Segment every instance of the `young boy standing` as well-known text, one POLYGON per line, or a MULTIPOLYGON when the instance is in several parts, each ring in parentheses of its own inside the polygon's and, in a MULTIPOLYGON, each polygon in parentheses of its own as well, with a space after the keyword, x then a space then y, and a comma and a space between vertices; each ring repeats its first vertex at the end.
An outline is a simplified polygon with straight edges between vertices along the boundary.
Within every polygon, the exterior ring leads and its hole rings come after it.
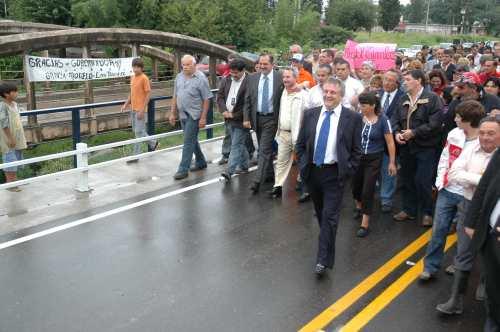
MULTIPOLYGON (((1 149, 3 163, 7 163, 22 160, 22 150, 26 149, 27 147, 24 131, 17 103, 14 101, 17 99, 18 91, 17 87, 15 84, 8 82, 0 83, 0 94, 4 101, 0 103, 0 151, 1 149)), ((6 177, 6 182, 12 182, 17 180, 17 166, 3 169, 6 177)), ((20 191, 18 187, 8 189, 15 192, 20 191)))
MULTIPOLYGON (((151 90, 149 79, 144 73, 144 63, 140 58, 136 58, 132 61, 132 65, 134 74, 131 78, 131 92, 126 102, 122 107, 121 111, 124 112, 130 105, 132 110, 130 111, 132 126, 136 138, 148 136, 146 129, 146 123, 145 116, 150 98, 151 90)), ((148 151, 150 152, 156 150, 158 146, 158 142, 155 140, 148 141, 148 151)), ((139 154, 141 151, 141 143, 136 143, 134 146, 134 154, 139 154)), ((130 162, 136 162, 139 160, 133 160, 130 162)))

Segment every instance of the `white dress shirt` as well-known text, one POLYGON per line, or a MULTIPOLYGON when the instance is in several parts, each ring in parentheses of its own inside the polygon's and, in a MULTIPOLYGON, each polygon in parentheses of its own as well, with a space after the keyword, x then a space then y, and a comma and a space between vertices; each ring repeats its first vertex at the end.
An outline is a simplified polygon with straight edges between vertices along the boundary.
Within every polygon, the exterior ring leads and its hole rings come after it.
POLYGON ((358 80, 350 76, 344 81, 343 81, 345 88, 345 94, 342 103, 344 107, 352 109, 351 100, 353 97, 357 96, 363 92, 365 88, 364 87, 362 83, 358 80))
POLYGON ((449 174, 449 180, 455 182, 463 187, 463 195, 467 200, 471 200, 482 175, 486 169, 491 158, 494 152, 488 153, 482 149, 478 140, 476 144, 468 146, 462 152, 452 165, 449 174))
MULTIPOLYGON (((268 95, 269 99, 268 103, 269 107, 269 113, 273 113, 273 86, 274 70, 270 70, 272 71, 267 75, 269 81, 268 82, 268 86, 269 90, 268 95)), ((265 74, 261 73, 258 86, 258 105, 257 112, 261 112, 262 99, 264 82, 265 74)))
POLYGON ((309 90, 309 101, 308 106, 309 108, 313 108, 323 106, 324 101, 323 98, 323 92, 322 88, 319 83, 309 90))
POLYGON ((244 73, 242 77, 238 80, 236 80, 233 78, 231 78, 231 84, 229 92, 226 101, 226 107, 229 112, 232 112, 235 104, 236 104, 236 100, 241 84, 245 77, 246 73, 244 73))
POLYGON ((391 105, 398 90, 398 89, 393 90, 395 91, 390 92, 384 91, 384 93, 381 99, 381 105, 382 111, 384 106, 384 105, 387 98, 389 98, 389 108, 390 106, 391 105))
MULTIPOLYGON (((342 104, 340 104, 332 110, 334 111, 330 116, 330 125, 326 151, 325 155, 324 164, 333 164, 338 161, 337 154, 337 131, 340 117, 342 109, 342 104)), ((326 116, 327 109, 323 105, 317 125, 316 129, 315 140, 315 151, 318 141, 318 139, 322 124, 326 116)))

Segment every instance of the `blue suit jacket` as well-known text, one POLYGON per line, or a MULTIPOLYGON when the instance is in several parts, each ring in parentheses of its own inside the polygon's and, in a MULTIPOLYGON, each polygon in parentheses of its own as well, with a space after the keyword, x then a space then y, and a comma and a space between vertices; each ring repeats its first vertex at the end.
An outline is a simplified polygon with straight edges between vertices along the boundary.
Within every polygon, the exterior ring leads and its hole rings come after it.
MULTIPOLYGON (((395 109, 397 109, 400 101, 401 97, 405 95, 404 91, 400 88, 398 88, 398 89, 395 96, 392 101, 386 113, 385 114, 388 119, 390 119, 395 109)), ((382 98, 385 92, 383 89, 379 90, 378 94, 380 98, 381 108, 382 112, 383 110, 382 98)))
MULTIPOLYGON (((337 142, 336 148, 338 163, 339 178, 347 178, 355 173, 359 165, 362 153, 361 146, 362 116, 358 113, 354 112, 347 108, 342 107, 337 132, 337 142)), ((313 160, 315 145, 316 127, 320 116, 322 107, 317 107, 305 111, 296 146, 296 151, 299 158, 299 165, 302 178, 306 180, 310 177, 310 170, 313 164, 313 160)))

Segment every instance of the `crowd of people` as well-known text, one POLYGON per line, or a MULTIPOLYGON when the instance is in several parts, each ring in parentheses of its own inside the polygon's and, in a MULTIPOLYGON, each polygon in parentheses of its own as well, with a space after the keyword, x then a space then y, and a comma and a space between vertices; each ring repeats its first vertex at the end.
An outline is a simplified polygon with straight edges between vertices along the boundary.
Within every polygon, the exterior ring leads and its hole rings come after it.
MULTIPOLYGON (((169 121, 174 126, 179 119, 185 136, 181 160, 174 178, 180 180, 208 166, 198 141, 199 129, 205 127, 210 98, 214 97, 225 122, 225 134, 219 164, 226 165, 221 177, 229 186, 234 175, 248 173, 251 165, 258 166, 249 189, 256 196, 267 186, 267 194, 272 199, 280 198, 293 166, 297 165, 296 187, 299 203, 312 200, 320 231, 315 271, 319 278, 334 266, 336 234, 345 187, 351 187, 355 220, 360 223, 356 235, 362 239, 370 234, 373 211, 379 204, 381 213, 396 212, 395 196, 398 187, 401 203, 393 218, 397 223, 418 220, 423 227, 432 227, 432 237, 427 247, 421 279, 423 284, 436 277, 442 263, 447 234, 457 232, 458 244, 454 263, 445 270, 454 275, 450 299, 435 308, 445 314, 462 314, 467 283, 476 255, 482 256, 482 279, 477 296, 484 297, 488 314, 484 331, 500 331, 500 179, 499 164, 500 129, 499 68, 500 46, 498 42, 493 49, 474 44, 469 51, 459 45, 448 49, 424 47, 413 59, 396 53, 394 68, 381 72, 372 61, 365 61, 360 68, 353 68, 340 51, 332 49, 314 50, 306 57, 299 45, 290 46, 289 66, 279 69, 272 54, 262 53, 253 69, 247 72, 245 60, 233 55, 228 59, 229 69, 220 82, 217 95, 213 97, 206 76, 196 69, 196 58, 186 54, 181 60, 182 70, 176 77, 169 121), (251 130, 257 135, 257 149, 254 145, 251 130)), ((4 100, 0 105, 0 145, 4 162, 19 160, 26 145, 16 102, 17 88, 9 83, 1 83, 0 94, 4 100)), ((122 110, 131 109, 130 116, 136 137, 146 136, 145 116, 151 88, 141 59, 134 59, 130 95, 122 110)), ((8 181, 15 181, 16 167, 4 170, 8 181)), ((158 141, 149 141, 148 151, 157 149, 158 141)), ((134 151, 140 153, 138 144, 134 151)))

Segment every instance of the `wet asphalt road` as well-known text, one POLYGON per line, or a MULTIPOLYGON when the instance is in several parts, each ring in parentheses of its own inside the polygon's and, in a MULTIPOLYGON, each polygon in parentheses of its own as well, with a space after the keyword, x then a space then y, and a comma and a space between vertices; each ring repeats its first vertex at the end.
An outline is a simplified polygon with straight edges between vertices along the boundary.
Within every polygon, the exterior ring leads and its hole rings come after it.
MULTIPOLYGON (((346 293, 425 231, 414 222, 400 224, 392 221, 389 215, 378 215, 378 210, 373 218, 371 235, 359 240, 355 235, 358 225, 352 218, 352 204, 349 189, 345 194, 340 227, 337 236, 336 266, 324 280, 317 280, 312 272, 315 263, 318 229, 311 203, 299 205, 291 184, 281 200, 271 200, 263 193, 252 198, 248 190, 251 174, 235 179, 231 185, 215 183, 44 237, 0 250, 0 332, 48 331, 296 331, 346 293)), ((480 331, 484 317, 482 305, 471 297, 476 284, 477 272, 473 277, 463 317, 445 320, 435 313, 434 306, 448 297, 450 278, 443 273, 427 287, 415 282, 365 326, 365 331, 480 331)), ((336 330, 349 320, 409 267, 403 265, 326 327, 328 331, 336 330)), ((58 224, 79 219, 81 215, 54 222, 58 224)), ((421 249, 411 260, 418 260, 424 254, 421 249)), ((447 263, 452 259, 453 247, 447 255, 447 263)), ((100 212, 88 211, 85 216, 100 212)))

